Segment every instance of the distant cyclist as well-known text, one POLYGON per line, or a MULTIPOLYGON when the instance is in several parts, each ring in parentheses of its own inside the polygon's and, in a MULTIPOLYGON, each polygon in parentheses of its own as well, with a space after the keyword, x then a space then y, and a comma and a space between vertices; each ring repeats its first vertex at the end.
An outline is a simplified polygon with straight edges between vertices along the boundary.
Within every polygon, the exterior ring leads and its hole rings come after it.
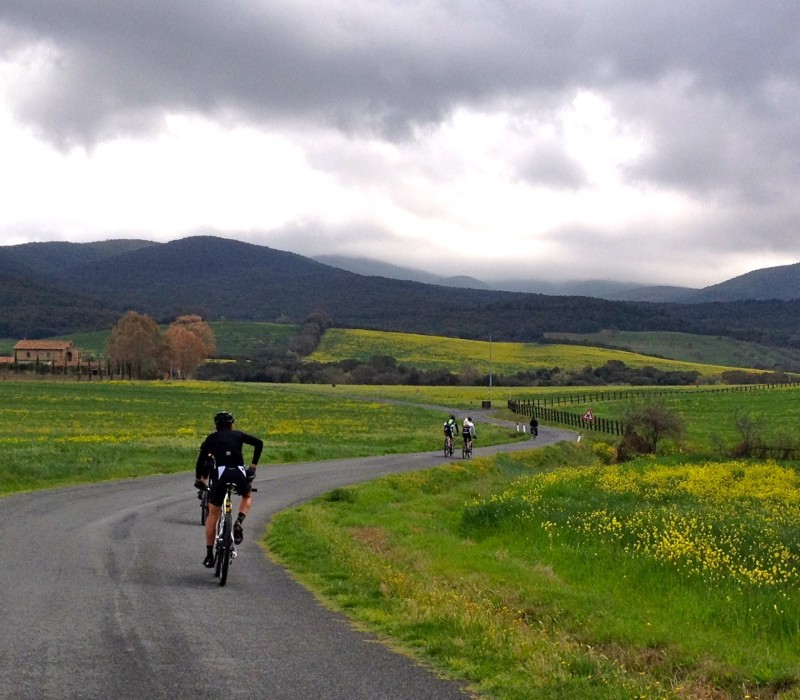
POLYGON ((207 436, 200 447, 196 465, 197 478, 194 486, 205 486, 202 471, 213 457, 215 472, 212 476, 209 497, 209 514, 205 525, 206 557, 203 563, 208 569, 214 567, 214 541, 218 519, 228 483, 233 483, 237 492, 241 497, 239 513, 233 528, 234 542, 239 545, 243 539, 243 522, 252 504, 252 480, 263 449, 263 440, 233 428, 234 416, 227 412, 219 412, 213 418, 217 430, 207 436), (245 444, 253 446, 253 458, 249 468, 245 469, 242 448, 245 444))
POLYGON ((532 417, 530 423, 530 433, 533 439, 538 436, 538 421, 536 417, 532 417))
POLYGON ((472 447, 472 441, 477 437, 476 428, 470 416, 464 419, 462 427, 462 435, 465 447, 466 446, 472 447))
POLYGON ((458 435, 458 426, 454 416, 451 414, 448 420, 444 424, 444 434, 447 441, 449 453, 452 455, 453 451, 453 437, 458 435))

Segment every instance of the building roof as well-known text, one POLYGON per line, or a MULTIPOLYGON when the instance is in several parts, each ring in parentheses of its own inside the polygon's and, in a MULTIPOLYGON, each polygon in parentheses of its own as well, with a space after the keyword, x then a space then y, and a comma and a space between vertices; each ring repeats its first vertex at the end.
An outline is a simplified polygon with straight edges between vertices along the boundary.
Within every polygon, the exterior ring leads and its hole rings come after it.
POLYGON ((13 350, 65 350, 73 347, 72 341, 58 340, 19 340, 14 346, 13 350))

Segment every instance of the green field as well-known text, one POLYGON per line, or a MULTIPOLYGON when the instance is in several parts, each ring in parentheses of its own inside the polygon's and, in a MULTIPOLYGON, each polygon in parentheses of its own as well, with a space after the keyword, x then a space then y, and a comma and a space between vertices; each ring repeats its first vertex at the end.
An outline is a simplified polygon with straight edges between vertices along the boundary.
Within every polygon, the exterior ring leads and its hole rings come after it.
MULTIPOLYGON (((439 411, 340 396, 323 397, 289 386, 201 382, 0 381, 0 448, 8 465, 23 465, 8 470, 0 485, 0 494, 27 489, 161 473, 193 471, 197 450, 204 436, 213 429, 212 416, 219 410, 233 411, 239 428, 265 438, 262 464, 270 464, 440 449, 441 425, 447 416, 439 411)), ((481 432, 481 442, 488 445, 518 438, 503 429, 487 426, 481 432)))
MULTIPOLYGON (((769 387, 721 387, 675 388, 641 387, 635 390, 642 396, 654 395, 669 409, 681 415, 685 420, 686 434, 682 444, 673 446, 676 452, 706 454, 721 447, 731 449, 742 438, 736 423, 737 416, 748 416, 752 424, 773 444, 785 444, 795 439, 800 421, 800 385, 769 387)), ((569 400, 554 407, 580 415, 590 408, 596 419, 603 418, 621 420, 629 404, 629 400, 597 400, 602 396, 625 392, 625 387, 601 388, 590 390, 567 387, 559 391, 522 389, 514 393, 514 398, 521 400, 551 400, 558 395, 569 400)), ((609 439, 598 433, 597 439, 609 439)))

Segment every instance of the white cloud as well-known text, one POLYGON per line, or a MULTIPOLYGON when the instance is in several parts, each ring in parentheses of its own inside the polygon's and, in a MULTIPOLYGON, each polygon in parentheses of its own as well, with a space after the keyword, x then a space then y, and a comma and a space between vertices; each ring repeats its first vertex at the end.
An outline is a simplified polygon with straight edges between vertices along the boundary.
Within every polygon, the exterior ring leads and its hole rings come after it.
POLYGON ((433 0, 403 3, 348 0, 196 5, 187 1, 125 0, 102 6, 83 0, 8 0, 0 10, 0 148, 3 154, 0 236, 5 244, 33 240, 91 240, 123 236, 163 240, 209 231, 311 255, 333 253, 375 257, 440 273, 444 260, 457 272, 487 279, 530 274, 549 279, 600 277, 703 287, 757 267, 790 263, 800 259, 800 238, 797 234, 800 117, 795 107, 800 96, 800 7, 791 3, 747 4, 718 0, 645 4, 631 0, 558 2, 449 3, 433 0))

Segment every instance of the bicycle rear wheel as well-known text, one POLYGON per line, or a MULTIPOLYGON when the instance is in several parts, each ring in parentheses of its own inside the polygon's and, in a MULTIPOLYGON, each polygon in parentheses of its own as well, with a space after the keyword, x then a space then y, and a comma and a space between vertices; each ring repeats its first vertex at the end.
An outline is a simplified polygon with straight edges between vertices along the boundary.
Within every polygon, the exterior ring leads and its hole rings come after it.
POLYGON ((220 586, 224 586, 226 582, 231 558, 231 553, 233 541, 232 538, 232 517, 230 513, 224 514, 224 521, 222 537, 221 561, 219 562, 220 570, 220 586))
POLYGON ((447 457, 449 456, 449 448, 448 441, 445 437, 444 446, 444 456, 447 457))
POLYGON ((215 538, 215 566, 214 577, 220 577, 224 552, 224 520, 225 514, 221 513, 217 522, 215 538))

